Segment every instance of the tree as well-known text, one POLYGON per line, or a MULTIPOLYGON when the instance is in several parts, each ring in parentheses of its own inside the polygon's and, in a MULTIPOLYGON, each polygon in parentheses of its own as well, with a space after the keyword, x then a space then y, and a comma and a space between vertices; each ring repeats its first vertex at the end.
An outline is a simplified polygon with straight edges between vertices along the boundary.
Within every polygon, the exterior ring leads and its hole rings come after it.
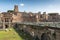
POLYGON ((9 10, 6 12, 15 12, 13 10, 9 10))

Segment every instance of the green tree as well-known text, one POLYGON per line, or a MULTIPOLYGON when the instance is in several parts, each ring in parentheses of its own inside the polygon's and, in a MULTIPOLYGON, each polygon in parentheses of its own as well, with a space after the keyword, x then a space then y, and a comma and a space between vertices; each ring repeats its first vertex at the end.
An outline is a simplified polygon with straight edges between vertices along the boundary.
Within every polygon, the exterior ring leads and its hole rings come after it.
POLYGON ((15 12, 13 10, 9 10, 6 12, 15 12))

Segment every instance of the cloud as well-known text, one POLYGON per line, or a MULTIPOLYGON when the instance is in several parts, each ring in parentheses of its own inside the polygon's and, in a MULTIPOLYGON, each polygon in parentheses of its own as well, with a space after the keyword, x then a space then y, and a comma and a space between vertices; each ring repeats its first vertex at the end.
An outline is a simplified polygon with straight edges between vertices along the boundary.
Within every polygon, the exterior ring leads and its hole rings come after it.
POLYGON ((54 5, 50 4, 52 5, 48 5, 45 9, 44 11, 51 12, 59 12, 60 14, 60 6, 58 5, 54 5))
POLYGON ((22 4, 21 2, 20 6, 24 6, 23 2, 22 4))

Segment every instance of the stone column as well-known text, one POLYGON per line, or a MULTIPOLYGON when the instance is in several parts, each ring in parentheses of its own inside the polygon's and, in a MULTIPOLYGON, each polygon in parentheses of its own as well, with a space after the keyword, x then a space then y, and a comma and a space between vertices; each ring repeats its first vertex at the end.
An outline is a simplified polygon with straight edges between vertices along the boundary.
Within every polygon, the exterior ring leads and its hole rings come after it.
POLYGON ((23 30, 26 31, 26 25, 23 25, 23 30))
POLYGON ((39 15, 36 15, 36 22, 39 22, 39 15))
POLYGON ((10 19, 9 21, 9 29, 10 27, 10 19))
POLYGON ((3 22, 3 30, 5 30, 5 20, 3 20, 2 24, 3 22))

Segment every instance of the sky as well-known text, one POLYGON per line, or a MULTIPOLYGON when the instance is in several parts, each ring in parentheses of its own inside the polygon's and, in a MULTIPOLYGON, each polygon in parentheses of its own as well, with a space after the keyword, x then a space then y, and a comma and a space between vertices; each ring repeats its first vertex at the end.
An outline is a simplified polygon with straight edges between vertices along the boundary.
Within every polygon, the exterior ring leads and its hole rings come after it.
POLYGON ((40 12, 38 11, 43 12, 59 12, 60 14, 60 0, 0 0, 0 12, 6 12, 8 10, 13 10, 14 9, 14 5, 18 5, 19 9, 19 11, 24 12, 22 11, 31 12, 40 12))

